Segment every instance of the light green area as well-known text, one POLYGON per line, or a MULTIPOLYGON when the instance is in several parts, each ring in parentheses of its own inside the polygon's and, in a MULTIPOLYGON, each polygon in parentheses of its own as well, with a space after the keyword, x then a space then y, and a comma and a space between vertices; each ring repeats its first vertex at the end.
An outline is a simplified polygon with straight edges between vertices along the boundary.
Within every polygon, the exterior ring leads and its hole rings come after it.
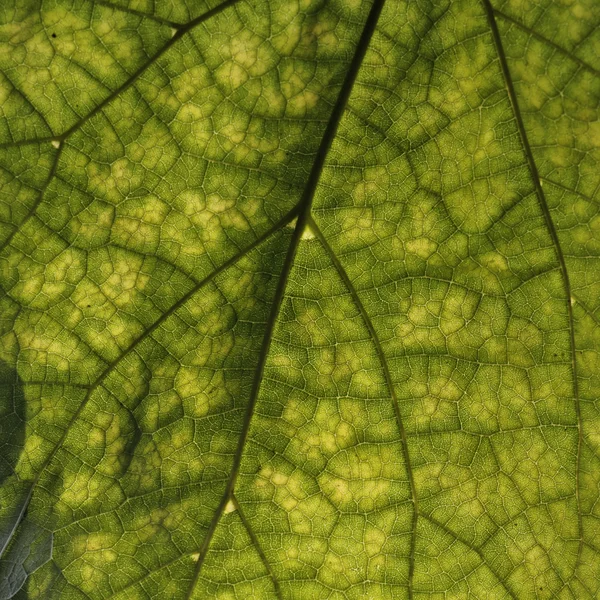
MULTIPOLYGON (((191 597, 195 600, 201 600, 205 598, 214 598, 218 600, 242 600, 246 598, 263 598, 267 600, 275 600, 277 596, 276 588, 258 551, 248 532, 236 506, 231 502, 227 507, 214 535, 210 551, 206 557, 204 567, 191 597)), ((192 555, 191 559, 196 560, 196 556, 192 555)))
POLYGON ((598 208, 600 181, 598 166, 600 159, 600 72, 598 59, 600 48, 600 7, 594 2, 577 2, 570 5, 548 3, 549 9, 534 32, 519 26, 505 17, 499 19, 500 30, 507 41, 507 54, 533 153, 569 275, 575 346, 575 365, 577 370, 581 417, 581 444, 579 478, 580 509, 583 543, 574 581, 568 584, 569 593, 576 598, 597 595, 600 576, 599 550, 600 514, 597 497, 600 487, 600 439, 598 435, 600 419, 600 213, 598 208), (549 16, 556 11, 561 11, 562 23, 558 29, 549 16), (579 18, 564 18, 568 13, 579 18), (558 48, 547 43, 546 39, 556 44, 558 48))
POLYGON ((167 26, 131 13, 120 11, 102 3, 68 0, 8 0, 0 9, 0 56, 1 86, 0 141, 19 141, 42 135, 59 135, 70 128, 127 80, 135 71, 147 63, 172 35, 171 29, 167 26))
POLYGON ((600 4, 591 0, 293 1, 15 0, 0 6, 0 600, 298 599, 371 600, 545 599, 594 600, 600 593, 600 4))
POLYGON ((199 17, 224 3, 224 0, 105 0, 104 4, 110 5, 124 9, 154 17, 158 20, 165 20, 173 22, 175 24, 185 24, 194 19, 199 17))
POLYGON ((362 316, 319 240, 315 238, 300 243, 273 338, 241 468, 238 495, 286 597, 303 598, 328 597, 328 590, 337 589, 348 597, 403 597, 406 592, 413 515, 408 480, 396 418, 379 357, 362 316))

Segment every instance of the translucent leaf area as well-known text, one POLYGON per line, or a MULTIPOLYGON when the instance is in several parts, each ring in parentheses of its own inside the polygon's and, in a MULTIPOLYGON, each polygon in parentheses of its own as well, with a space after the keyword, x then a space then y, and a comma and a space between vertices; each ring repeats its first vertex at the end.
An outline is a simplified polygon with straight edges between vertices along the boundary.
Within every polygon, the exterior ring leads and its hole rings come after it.
POLYGON ((586 0, 5 0, 0 3, 0 600, 485 600, 592 600, 600 597, 600 1, 586 0))

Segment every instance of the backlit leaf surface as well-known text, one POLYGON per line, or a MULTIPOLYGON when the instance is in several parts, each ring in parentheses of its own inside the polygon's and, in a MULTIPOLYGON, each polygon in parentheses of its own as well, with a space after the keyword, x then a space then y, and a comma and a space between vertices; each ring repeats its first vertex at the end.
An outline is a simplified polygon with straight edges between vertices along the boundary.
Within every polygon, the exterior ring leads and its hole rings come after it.
POLYGON ((600 3, 595 0, 206 0, 9 0, 0 6, 0 600, 275 599, 592 599, 600 596, 600 3))

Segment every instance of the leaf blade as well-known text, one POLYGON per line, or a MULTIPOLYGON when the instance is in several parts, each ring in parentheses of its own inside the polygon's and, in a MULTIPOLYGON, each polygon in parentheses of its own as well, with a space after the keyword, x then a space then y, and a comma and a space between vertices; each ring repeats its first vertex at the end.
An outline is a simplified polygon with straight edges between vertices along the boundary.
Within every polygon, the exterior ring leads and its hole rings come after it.
POLYGON ((14 456, 0 490, 8 519, 11 503, 19 516, 1 562, 2 593, 9 597, 186 597, 247 593, 286 598, 353 597, 595 597, 597 582, 596 449, 598 322, 595 290, 597 163, 595 49, 598 17, 593 3, 566 10, 544 2, 525 13, 518 2, 372 3, 300 4, 245 2, 189 7, 174 0, 154 9, 145 3, 101 2, 75 10, 59 0, 28 21, 27 9, 6 14, 16 22, 3 29, 28 51, 57 13, 67 10, 50 68, 56 74, 46 98, 30 97, 38 71, 17 53, 1 60, 14 84, 3 97, 3 191, 9 216, 2 253, 2 357, 22 381, 23 400, 0 404, 24 426, 25 435, 5 438, 14 456), (117 41, 137 22, 138 46, 131 63, 121 62, 117 41), (77 57, 67 45, 72 32, 87 49, 77 57), (91 65, 88 49, 106 42, 106 53, 91 65), (110 14, 116 25, 113 34, 100 27, 110 14), (14 116, 20 105, 27 117, 18 128, 14 116), (14 482, 32 493, 20 502, 14 482), (73 106, 79 89, 84 110, 73 106))

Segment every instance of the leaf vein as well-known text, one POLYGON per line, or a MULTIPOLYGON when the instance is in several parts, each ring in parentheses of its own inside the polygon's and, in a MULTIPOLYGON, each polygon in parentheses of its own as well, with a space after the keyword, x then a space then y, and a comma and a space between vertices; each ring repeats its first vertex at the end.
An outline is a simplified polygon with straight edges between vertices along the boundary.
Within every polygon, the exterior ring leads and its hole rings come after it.
POLYGON ((416 525, 419 515, 419 509, 418 498, 410 459, 406 432, 400 410, 399 403, 386 357, 374 326, 347 273, 315 221, 311 219, 310 226, 322 244, 338 272, 362 317, 364 323, 369 331, 382 367, 387 386, 390 393, 401 439, 402 450, 410 488, 414 514, 413 519, 409 564, 408 587, 409 598, 412 598, 416 539, 416 525))
POLYGON ((502 43, 490 0, 482 0, 498 55, 509 98, 521 138, 522 144, 540 206, 545 219, 548 231, 554 245, 562 276, 566 295, 566 305, 569 324, 569 333, 572 359, 571 364, 573 383, 573 390, 578 429, 575 491, 577 506, 579 541, 577 562, 580 563, 583 547, 583 529, 580 490, 580 474, 581 454, 583 438, 583 426, 579 393, 572 299, 570 282, 565 260, 556 228, 552 219, 546 198, 542 188, 539 174, 528 138, 518 102, 516 92, 502 43))

